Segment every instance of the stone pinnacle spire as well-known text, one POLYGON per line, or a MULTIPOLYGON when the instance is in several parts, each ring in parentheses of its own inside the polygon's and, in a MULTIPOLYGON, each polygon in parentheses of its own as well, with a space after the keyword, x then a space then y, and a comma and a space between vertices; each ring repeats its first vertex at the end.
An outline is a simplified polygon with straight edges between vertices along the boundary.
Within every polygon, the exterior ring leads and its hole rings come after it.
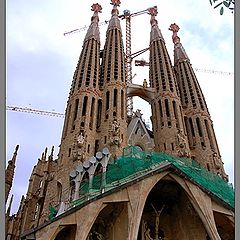
POLYGON ((158 13, 157 8, 158 7, 152 7, 154 8, 150 8, 148 9, 150 16, 151 14, 151 18, 150 22, 152 27, 151 31, 150 40, 150 45, 151 43, 151 42, 158 39, 162 39, 164 42, 164 39, 160 30, 158 26, 158 22, 155 18, 155 15, 156 17, 158 13))
POLYGON ((10 216, 11 209, 13 200, 13 195, 12 193, 11 197, 7 211, 7 216, 10 216))
POLYGON ((5 202, 7 201, 9 193, 11 189, 14 175, 14 171, 16 162, 17 154, 19 147, 19 145, 17 145, 15 149, 15 151, 11 160, 8 161, 8 164, 7 168, 5 172, 5 202))
POLYGON ((121 31, 120 21, 118 16, 119 12, 117 7, 120 6, 121 3, 120 0, 111 0, 111 4, 113 5, 113 8, 111 12, 112 16, 109 22, 108 31, 111 29, 116 28, 120 30, 121 31))
POLYGON ((180 28, 179 27, 176 23, 170 25, 169 30, 173 32, 172 38, 174 45, 174 64, 176 64, 180 61, 184 61, 186 60, 190 62, 190 61, 185 51, 185 50, 180 42, 180 38, 177 36, 177 32, 178 32, 180 28))
POLYGON ((98 24, 99 20, 98 13, 100 12, 101 14, 102 7, 98 3, 91 5, 92 9, 91 10, 95 12, 91 18, 91 23, 88 30, 86 35, 85 38, 84 42, 92 38, 96 39, 99 43, 100 41, 100 36, 98 24))

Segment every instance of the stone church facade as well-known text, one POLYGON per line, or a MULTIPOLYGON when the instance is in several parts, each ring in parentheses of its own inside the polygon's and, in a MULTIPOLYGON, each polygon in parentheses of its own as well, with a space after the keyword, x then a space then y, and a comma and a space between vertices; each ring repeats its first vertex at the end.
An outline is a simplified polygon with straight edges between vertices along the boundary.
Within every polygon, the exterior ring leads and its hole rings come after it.
MULTIPOLYGON (((151 29, 149 47, 149 84, 145 81, 143 85, 126 83, 125 55, 118 8, 120 0, 111 0, 112 10, 103 50, 100 50, 99 17, 102 7, 98 4, 92 4, 93 14, 90 25, 84 40, 82 49, 73 78, 67 103, 60 147, 57 160, 53 158, 54 147, 50 153, 46 149, 32 171, 26 196, 22 198, 18 212, 10 217, 10 206, 6 214, 6 240, 24 239, 51 240, 93 240, 97 239, 122 240, 149 240, 153 239, 176 240, 234 239, 234 193, 228 181, 228 177, 225 173, 212 122, 204 97, 189 59, 177 35, 179 28, 175 23, 170 26, 174 48, 174 65, 172 65, 161 31, 158 25, 156 8, 149 8, 151 29), (127 116, 127 97, 140 96, 152 106, 152 132, 142 120, 140 109, 131 116, 127 116)), ((18 145, 6 171, 6 202, 10 191, 18 149, 18 145)))

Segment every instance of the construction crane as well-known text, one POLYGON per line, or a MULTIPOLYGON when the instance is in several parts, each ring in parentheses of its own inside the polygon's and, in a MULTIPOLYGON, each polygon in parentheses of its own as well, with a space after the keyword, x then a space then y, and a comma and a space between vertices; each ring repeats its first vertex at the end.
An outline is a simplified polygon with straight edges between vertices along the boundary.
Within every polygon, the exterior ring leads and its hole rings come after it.
MULTIPOLYGON (((125 19, 126 21, 126 45, 125 47, 126 51, 125 58, 126 78, 127 83, 130 84, 132 83, 132 62, 133 58, 143 53, 149 49, 150 48, 146 48, 137 52, 133 54, 131 52, 131 18, 137 16, 147 13, 148 15, 151 8, 147 8, 147 9, 139 11, 132 13, 128 10, 124 10, 122 15, 118 15, 121 20, 125 19)), ((128 97, 127 103, 128 115, 132 116, 133 110, 133 102, 132 97, 128 97)), ((85 25, 84 27, 77 29, 72 30, 64 33, 64 36, 74 33, 75 33, 87 30, 88 27, 85 25)), ((110 22, 108 21, 110 20, 106 20, 104 21, 99 23, 99 26, 105 25, 110 22)), ((157 9, 157 6, 151 7, 157 9)))
MULTIPOLYGON (((208 73, 212 74, 216 74, 225 75, 231 76, 234 74, 231 72, 227 72, 214 70, 208 69, 194 68, 195 71, 200 72, 208 73)), ((135 66, 149 66, 149 62, 148 62, 143 59, 141 60, 135 60, 135 66)))
POLYGON ((63 118, 65 115, 62 113, 55 112, 51 111, 47 111, 43 110, 34 109, 26 107, 9 106, 6 106, 6 110, 21 112, 30 113, 34 114, 45 115, 54 117, 58 117, 63 118))

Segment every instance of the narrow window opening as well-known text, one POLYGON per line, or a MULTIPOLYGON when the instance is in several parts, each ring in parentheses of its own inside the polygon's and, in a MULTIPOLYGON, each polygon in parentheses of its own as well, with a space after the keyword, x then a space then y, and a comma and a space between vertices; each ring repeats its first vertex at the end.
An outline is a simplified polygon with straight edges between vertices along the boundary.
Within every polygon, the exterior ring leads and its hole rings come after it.
POLYGON ((95 142, 94 155, 96 154, 99 148, 99 140, 96 140, 95 142))
POLYGON ((208 123, 206 119, 203 121, 205 122, 205 126, 206 128, 209 141, 211 149, 214 149, 214 147, 211 135, 208 123))
POLYGON ((124 119, 124 93, 122 89, 121 92, 121 118, 124 119))
POLYGON ((109 99, 110 93, 108 90, 106 93, 106 112, 109 108, 109 99))
POLYGON ((71 148, 69 148, 68 155, 69 158, 71 155, 71 148))
POLYGON ((166 143, 164 143, 164 150, 167 150, 166 145, 166 143))
POLYGON ((191 118, 189 118, 189 121, 192 135, 193 136, 195 137, 195 135, 193 123, 191 118))
POLYGON ((88 144, 87 152, 89 153, 90 151, 90 144, 88 144))
POLYGON ((85 116, 86 114, 87 104, 88 98, 86 95, 84 98, 82 112, 82 116, 85 116))
POLYGON ((117 103, 117 89, 114 89, 114 96, 113 107, 116 107, 117 103))
POLYGON ((102 106, 102 102, 99 98, 98 102, 97 117, 96 127, 99 128, 100 127, 101 119, 102 106))
POLYGON ((104 136, 104 144, 106 144, 107 140, 107 136, 104 136))
POLYGON ((169 107, 168 103, 168 99, 165 99, 165 103, 166 113, 167 117, 170 117, 169 107))
POLYGON ((171 143, 172 149, 173 151, 174 149, 174 143, 171 143))
POLYGON ((199 136, 202 137, 202 130, 200 120, 199 118, 196 118, 197 128, 198 128, 199 136))

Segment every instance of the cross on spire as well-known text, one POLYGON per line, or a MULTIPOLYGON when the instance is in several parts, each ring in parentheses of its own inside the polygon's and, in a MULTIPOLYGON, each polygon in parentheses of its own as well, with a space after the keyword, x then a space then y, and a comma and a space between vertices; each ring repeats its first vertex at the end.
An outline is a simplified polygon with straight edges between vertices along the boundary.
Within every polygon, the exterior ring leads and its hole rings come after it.
POLYGON ((100 12, 101 13, 102 12, 102 8, 100 4, 96 3, 97 4, 94 4, 90 7, 92 7, 91 11, 94 11, 96 13, 100 12))

